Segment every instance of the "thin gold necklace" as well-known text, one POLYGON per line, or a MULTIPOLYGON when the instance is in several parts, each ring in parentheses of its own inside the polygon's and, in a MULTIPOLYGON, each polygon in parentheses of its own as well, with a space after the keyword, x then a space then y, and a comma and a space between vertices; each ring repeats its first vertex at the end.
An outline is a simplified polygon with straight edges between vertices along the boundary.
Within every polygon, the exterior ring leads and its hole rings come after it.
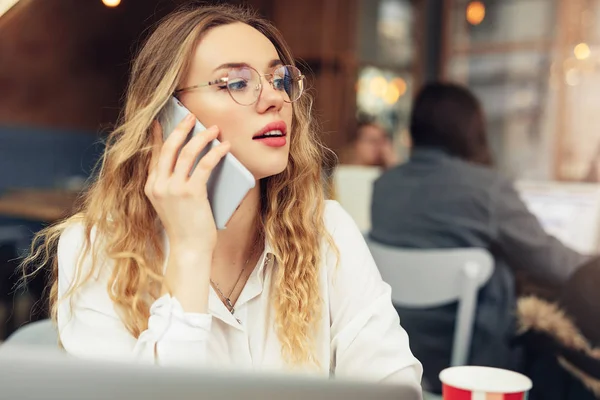
POLYGON ((254 252, 253 250, 250 255, 246 261, 233 287, 230 292, 227 296, 223 293, 215 282, 210 278, 210 282, 213 287, 217 292, 221 298, 225 303, 225 305, 229 311, 232 315, 236 312, 233 304, 230 298, 238 285, 239 282, 254 252))

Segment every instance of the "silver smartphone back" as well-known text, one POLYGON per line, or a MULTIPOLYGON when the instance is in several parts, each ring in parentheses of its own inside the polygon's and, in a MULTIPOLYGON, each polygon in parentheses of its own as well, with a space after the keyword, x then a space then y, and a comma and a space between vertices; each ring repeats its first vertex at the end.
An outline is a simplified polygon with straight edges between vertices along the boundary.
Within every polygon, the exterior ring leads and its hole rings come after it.
MULTIPOLYGON (((246 195, 255 185, 255 180, 252 174, 229 152, 213 170, 207 184, 208 199, 210 204, 217 229, 225 229, 226 225, 246 195)), ((179 123, 191 112, 175 97, 171 97, 159 115, 159 122, 162 128, 164 140, 168 137, 179 123)), ((206 129, 197 119, 195 125, 186 140, 185 144, 194 136, 206 130, 206 129)), ((192 172, 199 161, 210 149, 220 143, 216 139, 200 153, 193 166, 192 172)))

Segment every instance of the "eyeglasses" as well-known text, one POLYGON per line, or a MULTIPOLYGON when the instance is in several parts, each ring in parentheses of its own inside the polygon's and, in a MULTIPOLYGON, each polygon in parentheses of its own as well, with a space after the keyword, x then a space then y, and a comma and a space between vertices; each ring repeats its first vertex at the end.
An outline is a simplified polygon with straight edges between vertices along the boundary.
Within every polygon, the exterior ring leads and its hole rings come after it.
POLYGON ((179 89, 174 92, 176 94, 208 86, 216 85, 221 89, 226 89, 233 100, 240 105, 248 106, 254 104, 259 98, 262 91, 262 76, 266 79, 274 89, 280 92, 284 101, 290 103, 294 102, 300 98, 304 90, 305 82, 305 77, 298 68, 290 65, 283 65, 275 68, 272 73, 261 75, 254 68, 247 66, 230 69, 226 77, 221 78, 208 82, 179 89))

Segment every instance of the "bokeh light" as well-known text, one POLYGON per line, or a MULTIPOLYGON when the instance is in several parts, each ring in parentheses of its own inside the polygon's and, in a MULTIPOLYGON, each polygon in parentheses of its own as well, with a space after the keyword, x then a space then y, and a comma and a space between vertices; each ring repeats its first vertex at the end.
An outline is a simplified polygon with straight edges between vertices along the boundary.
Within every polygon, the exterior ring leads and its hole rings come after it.
POLYGON ((102 0, 103 4, 108 7, 117 7, 121 2, 121 0, 102 0))
POLYGON ((579 60, 583 60, 588 59, 591 53, 590 47, 585 43, 579 43, 579 44, 575 46, 574 51, 573 50, 575 57, 579 60))
POLYGON ((486 13, 486 9, 484 4, 480 1, 474 1, 469 3, 466 9, 466 18, 468 22, 472 25, 478 25, 482 23, 485 17, 486 13))

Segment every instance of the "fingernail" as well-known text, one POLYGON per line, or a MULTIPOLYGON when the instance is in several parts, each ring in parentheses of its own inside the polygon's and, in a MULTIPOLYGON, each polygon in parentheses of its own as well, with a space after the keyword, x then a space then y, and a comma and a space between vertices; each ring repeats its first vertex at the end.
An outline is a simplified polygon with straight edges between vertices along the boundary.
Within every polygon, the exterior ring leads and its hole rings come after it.
POLYGON ((195 116, 191 113, 190 113, 186 116, 186 120, 189 122, 193 121, 194 117, 195 116))

